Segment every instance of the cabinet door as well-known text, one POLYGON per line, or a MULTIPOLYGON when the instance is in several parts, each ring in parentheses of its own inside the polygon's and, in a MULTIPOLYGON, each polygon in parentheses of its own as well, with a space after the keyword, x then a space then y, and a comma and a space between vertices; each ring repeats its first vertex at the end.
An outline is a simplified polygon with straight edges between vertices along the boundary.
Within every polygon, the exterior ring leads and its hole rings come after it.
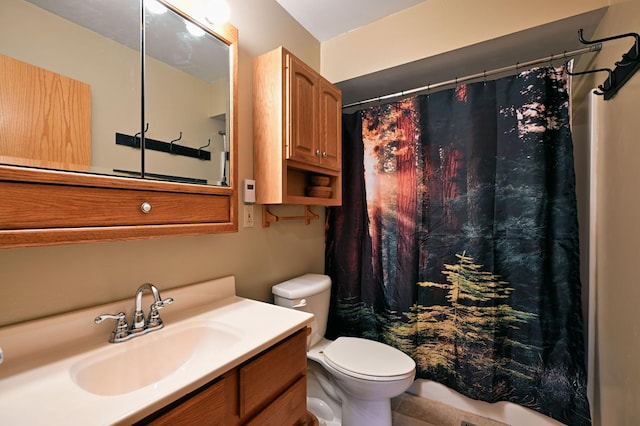
POLYGON ((245 424, 248 426, 279 426, 298 425, 305 424, 307 415, 306 410, 306 376, 303 376, 274 401, 255 417, 245 424))
MULTIPOLYGON (((302 330, 243 366, 239 368, 239 379, 240 383, 239 398, 239 414, 242 419, 250 418, 285 391, 300 378, 306 375, 307 362, 306 357, 306 330, 302 330)), ((306 388, 302 388, 302 396, 306 401, 306 388)))
POLYGON ((332 85, 324 79, 320 79, 320 88, 319 135, 320 165, 337 170, 341 170, 341 122, 342 108, 341 91, 336 87, 332 85))
POLYGON ((317 164, 320 153, 318 143, 318 88, 319 80, 317 74, 312 69, 292 55, 287 55, 287 92, 288 121, 286 142, 287 146, 287 158, 293 160, 310 164, 317 164))
POLYGON ((135 426, 149 425, 158 426, 163 426, 218 425, 223 426, 234 423, 231 410, 235 401, 229 400, 236 388, 235 384, 237 377, 235 371, 224 375, 222 379, 218 380, 199 389, 139 422, 135 426))

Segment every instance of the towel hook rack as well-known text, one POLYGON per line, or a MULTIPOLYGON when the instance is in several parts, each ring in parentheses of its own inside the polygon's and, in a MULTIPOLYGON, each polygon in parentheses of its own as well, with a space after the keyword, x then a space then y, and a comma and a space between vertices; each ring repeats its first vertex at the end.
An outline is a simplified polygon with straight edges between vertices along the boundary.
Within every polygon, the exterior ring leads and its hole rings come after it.
POLYGON ((308 205, 304 205, 304 215, 300 216, 279 216, 272 213, 269 209, 269 205, 263 205, 263 227, 269 227, 271 223, 282 221, 297 220, 303 220, 307 226, 310 224, 311 220, 318 220, 319 216, 312 211, 308 205))
POLYGON ((180 131, 179 134, 178 138, 171 140, 169 144, 169 148, 170 152, 173 151, 173 147, 174 143, 180 141, 182 138, 182 131, 180 131))
POLYGON ((209 137, 208 142, 208 143, 198 148, 198 151, 200 151, 205 148, 209 147, 211 143, 211 139, 209 137))
MULTIPOLYGON (((135 134, 132 139, 134 140, 141 136, 142 132, 139 132, 135 134)), ((145 129, 144 130, 144 134, 145 132, 145 135, 149 128, 149 123, 146 123, 145 129)))

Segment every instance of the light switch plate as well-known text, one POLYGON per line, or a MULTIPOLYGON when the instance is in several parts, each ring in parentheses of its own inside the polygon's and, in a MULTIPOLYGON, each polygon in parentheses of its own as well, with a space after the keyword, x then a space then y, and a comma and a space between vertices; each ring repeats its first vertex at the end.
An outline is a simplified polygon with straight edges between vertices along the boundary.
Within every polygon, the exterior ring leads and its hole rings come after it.
POLYGON ((243 218, 244 227, 254 227, 254 205, 252 204, 244 204, 243 209, 243 218))

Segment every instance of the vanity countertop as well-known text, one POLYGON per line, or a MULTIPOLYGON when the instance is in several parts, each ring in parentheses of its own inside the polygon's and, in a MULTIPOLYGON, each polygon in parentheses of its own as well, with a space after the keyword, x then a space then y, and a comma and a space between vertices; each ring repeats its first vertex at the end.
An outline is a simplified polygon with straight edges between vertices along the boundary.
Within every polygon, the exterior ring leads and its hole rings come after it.
MULTIPOLYGON (((175 302, 161 311, 165 326, 161 329, 122 343, 109 343, 108 339, 114 324, 111 320, 95 326, 93 319, 99 315, 124 311, 130 320, 135 298, 124 300, 52 317, 0 328, 0 345, 4 353, 4 361, 0 366, 0 425, 97 425, 128 424, 137 421, 214 379, 311 323, 313 316, 307 313, 235 296, 235 277, 225 277, 201 283, 170 289, 161 289, 162 297, 173 297, 175 302), (87 391, 77 384, 74 371, 80 366, 99 360, 104 354, 123 353, 127 360, 126 351, 151 342, 166 344, 170 350, 173 336, 183 335, 183 330, 213 323, 236 338, 222 342, 206 342, 206 346, 199 346, 200 350, 208 352, 204 363, 202 354, 190 357, 176 369, 153 383, 129 392, 105 395, 87 391)), ((150 303, 145 295, 144 307, 148 307, 150 303)))

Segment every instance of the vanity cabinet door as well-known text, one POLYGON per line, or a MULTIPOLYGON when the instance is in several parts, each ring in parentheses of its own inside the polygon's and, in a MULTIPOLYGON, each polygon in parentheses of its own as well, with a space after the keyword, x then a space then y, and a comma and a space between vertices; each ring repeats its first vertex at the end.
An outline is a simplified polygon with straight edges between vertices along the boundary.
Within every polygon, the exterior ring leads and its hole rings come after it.
MULTIPOLYGON (((243 366, 239 368, 240 391, 239 396, 239 413, 241 418, 250 418, 286 392, 288 389, 299 397, 303 397, 305 402, 302 406, 303 410, 293 411, 298 418, 302 418, 306 415, 306 388, 293 387, 298 391, 293 391, 289 388, 300 379, 306 377, 306 331, 302 330, 243 366)), ((295 401, 296 397, 287 397, 285 405, 289 405, 288 401, 295 401)))
POLYGON ((302 377, 297 381, 279 397, 269 405, 261 412, 246 424, 248 426, 271 425, 296 425, 305 424, 306 420, 306 377, 302 377))

